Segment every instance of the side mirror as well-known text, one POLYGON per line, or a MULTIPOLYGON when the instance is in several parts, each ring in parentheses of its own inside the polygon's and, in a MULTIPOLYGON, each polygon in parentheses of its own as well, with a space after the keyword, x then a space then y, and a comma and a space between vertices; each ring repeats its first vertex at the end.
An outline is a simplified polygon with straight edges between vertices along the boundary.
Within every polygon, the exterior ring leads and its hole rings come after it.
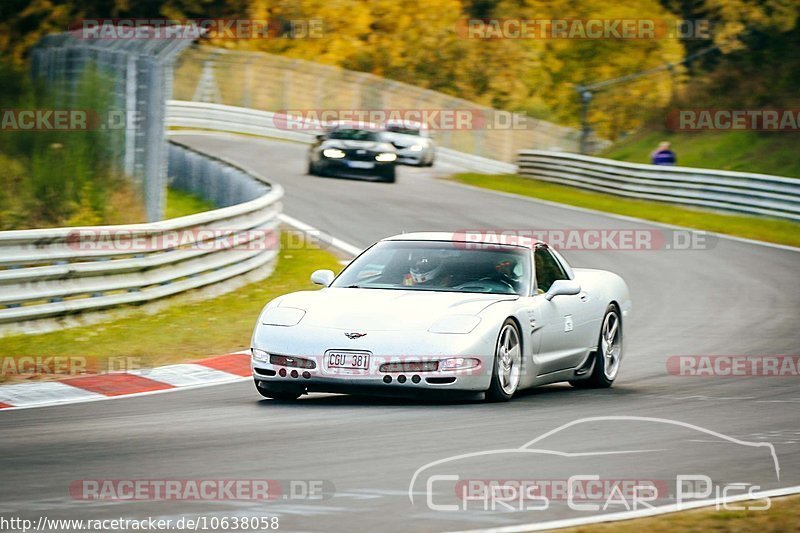
POLYGON ((572 280, 556 280, 550 287, 548 291, 544 295, 546 300, 551 301, 555 296, 562 295, 577 295, 581 290, 580 284, 572 280))
POLYGON ((312 273, 310 277, 311 282, 315 284, 320 285, 327 287, 331 284, 335 276, 333 271, 329 270, 317 270, 312 273))
POLYGON ((326 134, 322 133, 324 134, 319 134, 315 135, 316 140, 319 141, 324 141, 326 138, 326 134))

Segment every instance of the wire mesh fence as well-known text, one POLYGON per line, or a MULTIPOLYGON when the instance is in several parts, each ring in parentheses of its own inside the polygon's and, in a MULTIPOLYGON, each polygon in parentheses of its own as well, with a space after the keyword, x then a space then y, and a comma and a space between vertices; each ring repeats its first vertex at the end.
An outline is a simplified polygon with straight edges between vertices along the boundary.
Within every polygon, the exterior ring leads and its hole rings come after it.
POLYGON ((408 111, 420 112, 427 117, 462 111, 473 119, 451 127, 431 127, 437 145, 462 152, 512 163, 518 150, 535 148, 565 151, 578 151, 579 134, 576 130, 529 117, 502 112, 451 96, 368 74, 259 52, 235 51, 195 45, 183 52, 176 63, 174 71, 174 99, 216 103, 293 114, 331 112, 343 115, 373 110, 382 111, 384 115, 408 116, 408 111))
POLYGON ((79 85, 83 75, 90 69, 94 69, 109 80, 111 99, 107 109, 92 109, 101 119, 97 127, 103 128, 110 139, 112 165, 115 170, 130 177, 140 189, 145 202, 148 221, 161 220, 164 211, 167 156, 164 121, 165 103, 170 97, 172 89, 172 61, 191 41, 184 39, 88 39, 74 32, 46 35, 33 49, 31 55, 31 73, 46 90, 57 98, 57 105, 67 108, 76 106, 79 85), (111 116, 122 118, 113 122, 105 118, 111 116))

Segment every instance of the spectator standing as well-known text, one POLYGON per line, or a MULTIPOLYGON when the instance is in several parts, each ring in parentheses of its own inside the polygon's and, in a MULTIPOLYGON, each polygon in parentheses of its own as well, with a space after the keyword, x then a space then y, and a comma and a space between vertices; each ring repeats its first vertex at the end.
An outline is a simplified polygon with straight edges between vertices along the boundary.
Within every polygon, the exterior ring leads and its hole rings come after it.
POLYGON ((675 165, 677 161, 676 154, 671 150, 671 146, 669 142, 664 141, 659 144, 658 147, 651 155, 652 164, 657 165, 675 165))

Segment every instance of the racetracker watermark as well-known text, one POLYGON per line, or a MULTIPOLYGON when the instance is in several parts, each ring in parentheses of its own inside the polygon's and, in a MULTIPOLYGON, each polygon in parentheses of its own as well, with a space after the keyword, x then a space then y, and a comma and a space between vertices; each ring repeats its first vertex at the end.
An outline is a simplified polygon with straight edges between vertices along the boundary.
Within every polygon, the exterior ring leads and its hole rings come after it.
POLYGON ((127 113, 123 110, 108 110, 101 112, 90 109, 55 109, 32 108, 28 109, 0 109, 0 131, 81 131, 104 130, 119 130, 134 127, 140 121, 136 113, 127 113))
POLYGON ((701 231, 673 229, 617 229, 592 228, 588 229, 465 229, 456 231, 453 235, 453 240, 457 241, 457 245, 466 249, 486 249, 506 245, 527 245, 537 241, 541 241, 558 250, 565 251, 594 251, 601 250, 624 251, 691 250, 708 250, 714 248, 718 240, 716 235, 701 231))
POLYGON ((318 18, 299 19, 227 19, 205 18, 179 19, 151 18, 91 18, 77 21, 69 26, 69 30, 79 39, 122 40, 177 40, 184 39, 193 41, 201 37, 207 37, 213 39, 245 40, 254 39, 319 39, 324 37, 324 27, 323 20, 318 18))
POLYGON ((103 374, 136 370, 143 368, 140 357, 133 357, 119 356, 101 360, 94 358, 88 358, 84 356, 0 356, 0 376, 5 377, 19 376, 24 377, 65 375, 70 376, 103 374))
POLYGON ((295 131, 315 131, 338 124, 345 124, 351 127, 365 129, 377 129, 386 123, 394 123, 413 128, 423 128, 434 131, 503 130, 525 130, 534 127, 536 122, 521 114, 498 110, 472 109, 345 109, 287 109, 276 112, 273 117, 273 124, 277 129, 295 131))
POLYGON ((456 34, 463 39, 493 40, 498 39, 557 40, 654 40, 659 39, 706 40, 712 37, 712 22, 704 19, 688 20, 639 19, 536 19, 514 18, 473 18, 459 20, 455 26, 456 34))
POLYGON ((69 484, 69 493, 72 499, 86 501, 239 501, 246 500, 265 501, 288 500, 321 500, 331 498, 335 491, 333 483, 327 480, 230 479, 82 479, 73 481, 69 484))
POLYGON ((146 232, 139 230, 109 228, 85 228, 69 232, 66 239, 66 244, 69 248, 86 252, 106 252, 139 253, 176 250, 181 251, 275 251, 281 248, 285 250, 316 249, 324 249, 331 246, 330 241, 322 232, 316 230, 302 231, 271 228, 253 229, 194 228, 156 232, 146 232))
POLYGON ((666 126, 673 131, 751 131, 774 132, 800 132, 800 109, 673 109, 666 116, 666 126))
POLYGON ((669 357, 666 364, 667 372, 672 376, 691 377, 791 377, 795 378, 800 377, 800 355, 677 355, 669 357))

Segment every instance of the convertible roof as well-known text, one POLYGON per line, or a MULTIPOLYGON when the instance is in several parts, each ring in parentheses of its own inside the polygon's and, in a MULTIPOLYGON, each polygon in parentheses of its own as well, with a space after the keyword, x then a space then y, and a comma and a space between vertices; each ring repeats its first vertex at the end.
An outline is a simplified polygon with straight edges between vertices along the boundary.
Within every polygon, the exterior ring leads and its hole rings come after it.
POLYGON ((504 245, 524 247, 532 249, 538 244, 544 244, 543 241, 534 239, 512 232, 504 232, 501 230, 460 230, 455 232, 417 232, 401 234, 388 237, 382 240, 401 241, 434 241, 479 243, 491 245, 504 245))

